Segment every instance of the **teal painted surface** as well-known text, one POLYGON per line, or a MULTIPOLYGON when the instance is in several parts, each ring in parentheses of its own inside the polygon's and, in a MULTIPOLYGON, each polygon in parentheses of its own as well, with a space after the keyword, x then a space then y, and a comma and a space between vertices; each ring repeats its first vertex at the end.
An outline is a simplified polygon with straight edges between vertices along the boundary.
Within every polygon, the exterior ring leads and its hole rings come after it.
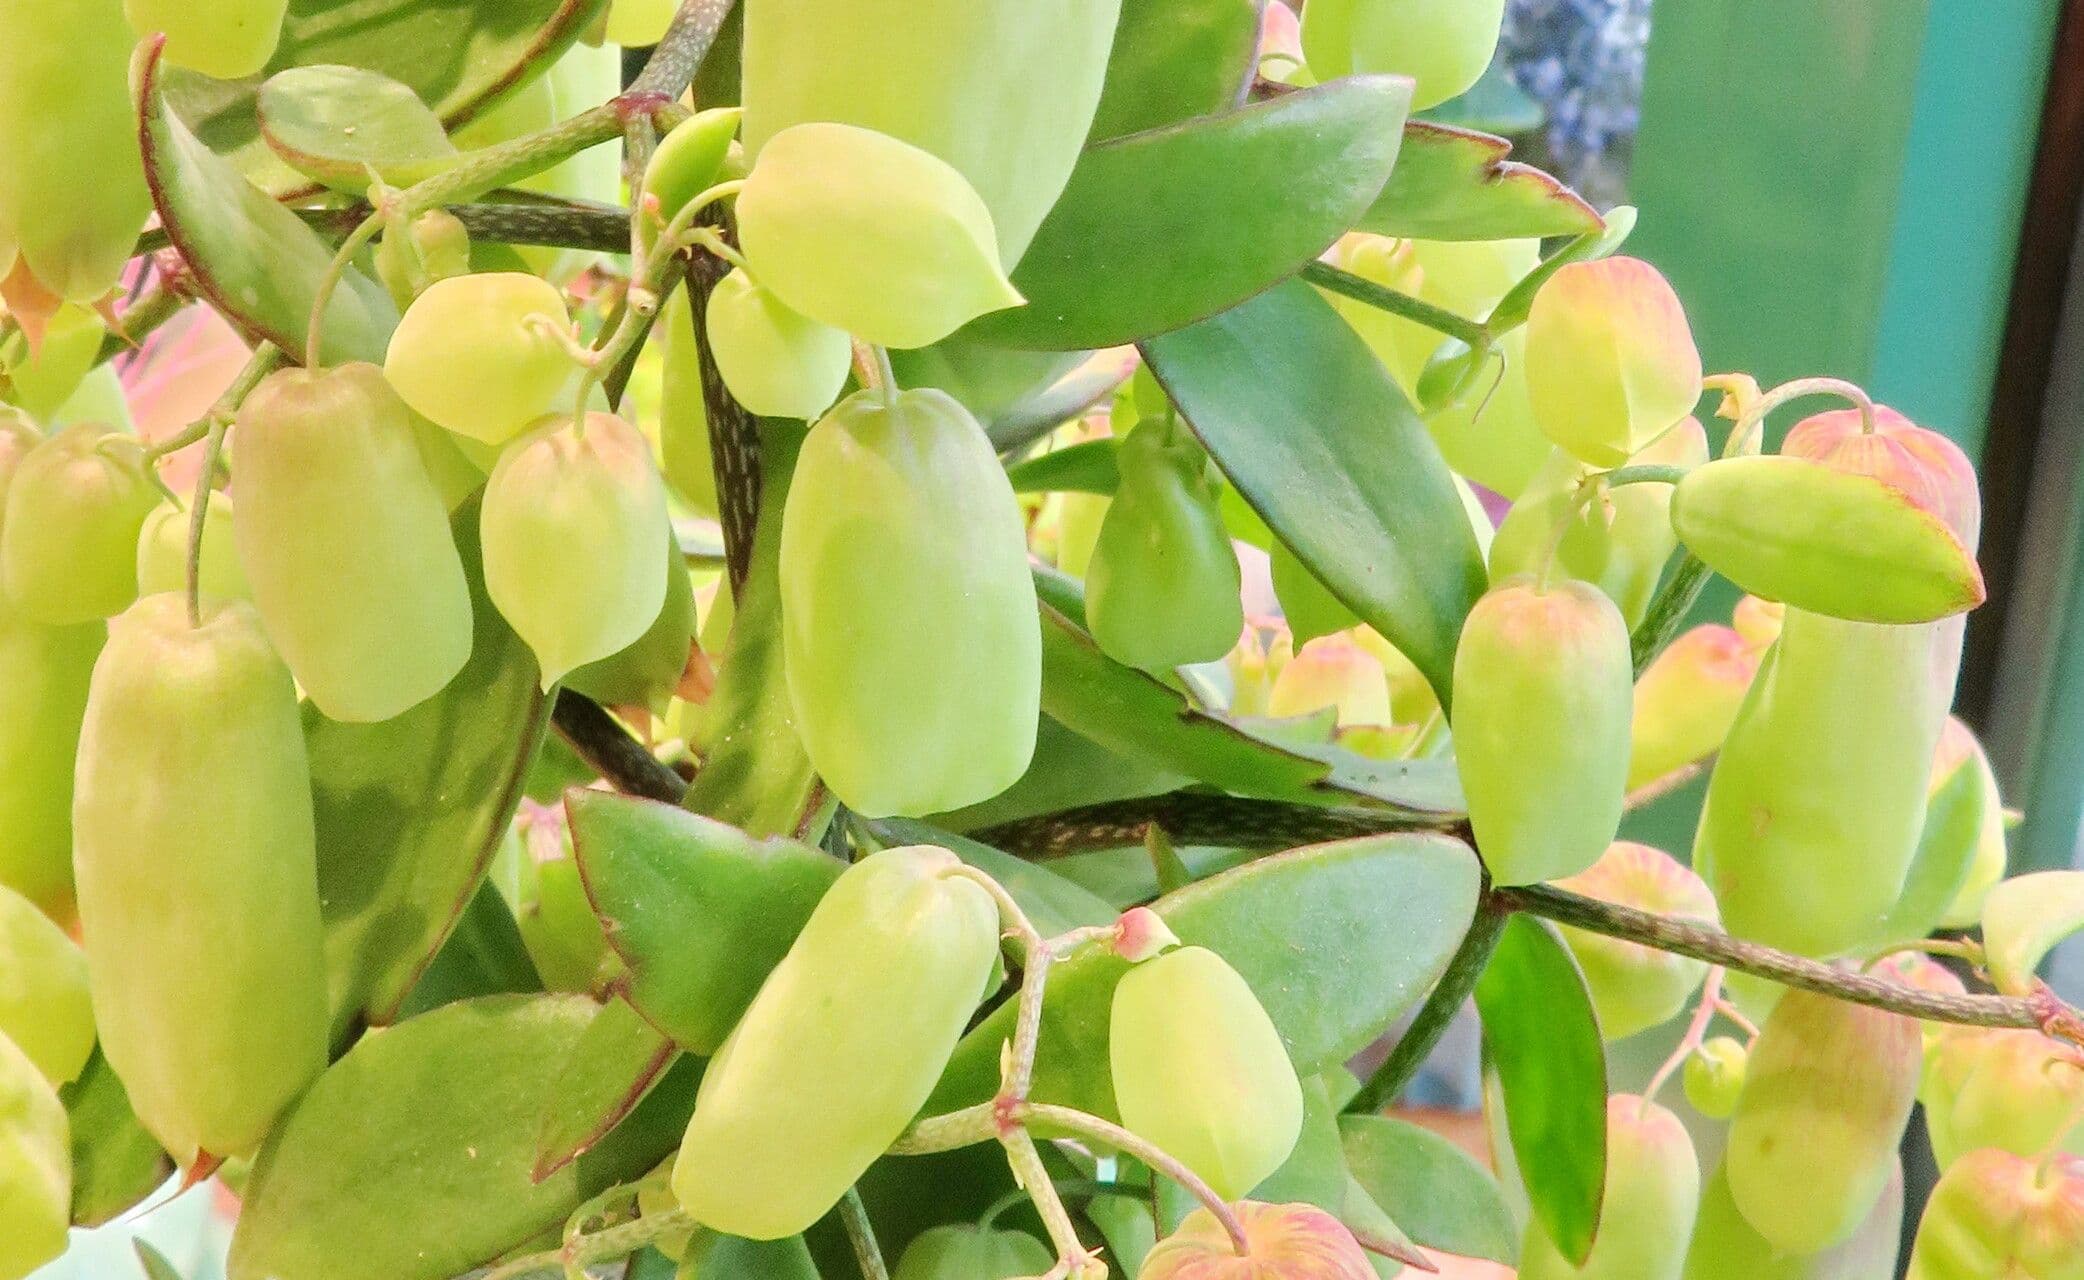
POLYGON ((1928 0, 1659 0, 1655 7, 1632 189, 1643 214, 1630 249, 1663 268, 1685 300, 1709 369, 1748 371, 1765 384, 1819 373, 1864 380, 1871 375, 1909 144, 1928 0))
POLYGON ((2019 229, 2031 174, 2059 0, 1932 0, 1873 368, 1873 390, 1913 418, 1951 435, 1975 456, 1980 447, 2002 339, 2019 229))

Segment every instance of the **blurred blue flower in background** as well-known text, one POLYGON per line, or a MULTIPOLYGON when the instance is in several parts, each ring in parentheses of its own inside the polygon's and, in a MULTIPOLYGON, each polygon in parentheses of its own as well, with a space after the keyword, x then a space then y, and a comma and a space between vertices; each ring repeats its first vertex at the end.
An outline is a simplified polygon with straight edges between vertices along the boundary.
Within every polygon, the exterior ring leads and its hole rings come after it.
POLYGON ((1639 120, 1644 66, 1650 29, 1651 0, 1510 0, 1498 55, 1517 86, 1541 103, 1547 114, 1545 139, 1551 161, 1573 185, 1602 208, 1625 201, 1628 170, 1639 120))

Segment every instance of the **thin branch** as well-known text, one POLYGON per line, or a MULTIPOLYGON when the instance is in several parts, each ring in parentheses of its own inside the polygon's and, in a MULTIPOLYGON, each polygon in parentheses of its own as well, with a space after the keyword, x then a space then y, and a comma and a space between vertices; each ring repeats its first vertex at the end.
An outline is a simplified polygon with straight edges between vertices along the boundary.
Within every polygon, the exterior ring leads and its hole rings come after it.
POLYGON ((1643 620, 1631 634, 1631 652, 1635 673, 1639 676, 1680 631, 1712 572, 1709 567, 1690 552, 1684 552, 1668 578, 1652 600, 1643 620))
POLYGON ((1963 1025, 2041 1029, 2069 1035, 2079 1016, 2046 991, 2032 996, 1955 995, 1925 991, 1732 937, 1717 927, 1604 902, 1543 885, 1493 890, 1492 900, 1509 909, 1759 976, 1789 986, 1921 1019, 1963 1025))
POLYGON ((1377 1113, 1392 1103, 1424 1063, 1469 996, 1497 946, 1510 913, 1488 899, 1481 903, 1465 937, 1423 1006, 1387 1058, 1360 1088, 1344 1109, 1350 1114, 1377 1113))
POLYGON ((857 1188, 849 1187, 838 1207, 838 1212, 864 1280, 888 1280, 889 1272, 871 1222, 857 1188))
POLYGON ((679 775, 658 760, 598 704, 569 689, 560 689, 553 711, 553 722, 560 735, 591 766, 619 790, 630 794, 674 804, 679 803, 687 787, 679 775))
POLYGON ((971 834, 980 842, 1032 859, 1050 859, 1092 849, 1117 848, 1141 843, 1146 829, 1155 824, 1177 843, 1222 845, 1253 849, 1282 849, 1344 838, 1410 831, 1450 830, 1462 816, 1355 807, 1320 807, 1230 796, 1212 792, 1179 791, 1157 796, 1102 803, 996 825, 971 834))
POLYGON ((733 0, 684 0, 667 31, 631 87, 630 93, 656 94, 676 101, 690 86, 733 6, 733 0))
POLYGON ((1489 343, 1490 333, 1485 325, 1451 311, 1321 262, 1312 261, 1302 269, 1301 276, 1310 283, 1460 340, 1473 349, 1489 343))

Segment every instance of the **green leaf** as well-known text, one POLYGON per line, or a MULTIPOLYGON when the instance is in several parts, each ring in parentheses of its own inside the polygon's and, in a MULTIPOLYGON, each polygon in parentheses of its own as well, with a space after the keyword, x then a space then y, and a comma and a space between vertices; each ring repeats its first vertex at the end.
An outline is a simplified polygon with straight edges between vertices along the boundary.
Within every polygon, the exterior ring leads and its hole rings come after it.
POLYGON ((1512 1266, 1518 1257, 1518 1232, 1495 1179, 1479 1163, 1451 1141, 1417 1125, 1385 1116, 1349 1115, 1339 1120, 1346 1158, 1357 1179, 1373 1200, 1400 1223, 1418 1245, 1463 1256, 1481 1258, 1512 1266))
POLYGON ((1600 231, 1602 218, 1590 204, 1554 177, 1531 166, 1508 160, 1513 144, 1502 138, 1440 123, 1413 120, 1405 126, 1402 155, 1393 174, 1357 224, 1357 229, 1391 236, 1439 240, 1480 240, 1584 235, 1600 231))
POLYGON ((703 722, 721 739, 712 748, 682 800, 684 807, 755 835, 811 835, 823 804, 823 793, 797 733, 784 674, 777 579, 781 520, 802 427, 768 422, 762 424, 763 493, 747 584, 739 601, 716 687, 703 711, 703 722))
MULTIPOLYGON (((1397 835, 1309 846, 1264 858, 1163 897, 1152 905, 1184 943, 1209 947, 1229 961, 1249 983, 1279 1030, 1299 1074, 1310 1075, 1353 1054, 1414 1005, 1439 975, 1474 914, 1478 887, 1477 865, 1467 846, 1441 836, 1397 835)), ((1034 1096, 1112 1117, 1116 1111, 1107 1067, 1112 989, 1129 966, 1098 944, 1086 944, 1055 965, 1046 994, 1034 1096)), ((1011 1035, 1015 1009, 1008 1002, 964 1038, 927 1109, 930 1114, 986 1100, 997 1087, 1000 1044, 1011 1035)))
POLYGON ((1119 481, 1116 453, 1118 443, 1110 437, 1083 442, 1048 452, 1008 468, 1008 478, 1017 493, 1072 491, 1108 495, 1113 494, 1119 481))
POLYGON ((1342 1146, 1338 1108, 1331 1100, 1322 1079, 1313 1076, 1303 1080, 1304 1118, 1298 1141, 1285 1162, 1252 1191, 1252 1198, 1269 1203, 1309 1203, 1338 1216, 1343 1207, 1349 1174, 1342 1146))
POLYGON ((1963 762, 1943 785, 1929 796, 1924 824, 1917 849, 1901 894, 1875 934, 1880 944, 1911 943, 1924 938, 1936 928, 1974 868, 1988 800, 1981 771, 1972 758, 1963 762))
POLYGON ((97 1047, 80 1076, 60 1089, 69 1124, 73 1167, 72 1220, 75 1226, 94 1227, 107 1223, 145 1200, 174 1173, 174 1163, 136 1119, 123 1085, 97 1047))
POLYGON ((326 65, 290 68, 270 78, 259 90, 257 108, 261 133, 273 153, 301 174, 356 196, 368 191, 372 172, 390 186, 408 186, 454 166, 461 157, 438 118, 409 87, 378 72, 355 67, 326 65))
POLYGON ((1533 1212, 1564 1256, 1581 1265, 1590 1252, 1599 1221, 1605 1179, 1607 1074, 1604 1051, 1583 976, 1554 925, 1517 914, 1508 920, 1490 963, 1476 984, 1475 997, 1483 1025, 1485 1044, 1502 1086, 1508 1131, 1524 1177, 1533 1212))
POLYGON ((306 739, 312 772, 329 982, 336 1039, 359 1020, 382 1026, 393 1018, 476 891, 510 822, 548 719, 533 657, 484 594, 479 569, 477 501, 459 507, 452 525, 472 589, 476 633, 470 660, 443 691, 392 720, 367 725, 332 722, 307 709, 306 739))
POLYGON ((1260 37, 1260 5, 1254 0, 1123 0, 1104 88, 1090 136, 1094 144, 1238 106, 1251 80, 1260 37))
POLYGON ((690 1280, 820 1280, 819 1273, 801 1235, 770 1241, 757 1241, 707 1232, 698 1235, 674 1275, 690 1280))
POLYGON ((148 1280, 183 1280, 177 1268, 156 1248, 146 1240, 141 1237, 132 1240, 133 1249, 145 1273, 148 1280))
POLYGON ((1995 985, 2008 995, 2030 994, 2039 982, 2035 974, 2043 958, 2055 945, 2084 926, 2084 871, 2066 870, 2023 874, 1997 884, 1985 899, 1982 916, 1986 966, 1995 985))
POLYGON ((1436 760, 1385 762, 1369 760, 1333 747, 1310 747, 1263 738, 1241 723, 1196 707, 1182 693, 1145 672, 1115 663, 1099 651, 1092 638, 1055 607, 1043 606, 1044 711, 1070 729, 1123 756, 1157 766, 1239 794, 1318 805, 1365 802, 1424 816, 1460 812, 1462 801, 1451 762, 1436 760))
POLYGON ((539 1184, 530 1181, 539 1118, 572 1084, 565 1068, 595 1017, 596 1005, 580 995, 496 996, 450 1005, 365 1039, 326 1072, 280 1120, 253 1165, 227 1271, 232 1280, 368 1280, 441 1280, 462 1274, 562 1223, 586 1198, 647 1172, 674 1148, 686 1121, 691 1094, 660 1089, 595 1150, 539 1184))
MULTIPOLYGON (((914 1238, 932 1228, 953 1221, 974 1220, 1014 1185, 1005 1155, 997 1143, 984 1143, 935 1155, 877 1159, 856 1186, 886 1258, 894 1264, 914 1238)), ((829 1214, 804 1235, 821 1275, 829 1280, 850 1280, 862 1274, 836 1214, 829 1214)), ((1004 1221, 1001 1225, 1018 1226, 1016 1221, 1004 1221)))
POLYGON ((713 1053, 729 1033, 844 866, 817 849, 787 838, 756 839, 741 830, 663 803, 577 788, 566 795, 575 860, 611 947, 630 969, 623 988, 627 999, 654 1026, 694 1053, 713 1053))
POLYGON ((1122 138, 1088 149, 1012 278, 1028 304, 981 318, 963 332, 1009 346, 1061 350, 1109 347, 1165 333, 1229 309, 1299 271, 1355 223, 1395 167, 1410 83, 1393 77, 1352 77, 1225 113, 1122 138))
MULTIPOLYGON (((191 269, 197 289, 248 337, 269 340, 287 352, 301 353, 319 282, 335 252, 295 215, 248 182, 231 163, 212 153, 167 106, 161 90, 162 45, 143 44, 134 70, 146 177, 161 224, 191 269)), ((325 313, 322 355, 329 364, 381 359, 398 316, 390 296, 375 282, 350 267, 329 300, 325 313)))
POLYGON ((567 1059, 541 1119, 531 1180, 541 1183, 595 1147, 640 1105, 655 1087, 670 1078, 685 1094, 690 1110, 702 1065, 692 1058, 684 1062, 676 1046, 622 999, 611 999, 601 1007, 567 1059))
POLYGON ((497 888, 489 882, 481 882, 446 940, 397 1013, 401 1020, 456 1001, 496 994, 527 994, 543 991, 542 982, 509 907, 497 888))
POLYGON ((1154 373, 1239 493, 1321 583, 1412 660, 1447 704, 1455 649, 1463 618, 1488 585, 1484 565, 1450 472, 1416 413, 1365 344, 1311 286, 1295 280, 1215 319, 1143 344, 1154 373))
POLYGON ((273 155, 261 135, 257 97, 264 82, 287 68, 333 66, 365 69, 401 83, 450 129, 463 124, 548 68, 606 9, 610 0, 447 0, 435 6, 416 0, 291 0, 276 53, 261 77, 235 82, 216 81, 195 73, 169 70, 167 90, 177 110, 210 149, 233 159, 248 176, 275 197, 311 190, 312 183, 273 155))
POLYGON ((953 831, 966 832, 1097 803, 1159 795, 1189 784, 1190 778, 1108 750, 1045 714, 1040 720, 1034 758, 1021 779, 997 797, 936 818, 935 822, 953 831))
POLYGON ((1477 83, 1458 97, 1425 112, 1419 119, 1425 122, 1492 134, 1525 134, 1542 127, 1546 120, 1546 112, 1542 104, 1514 83, 1507 61, 1499 58, 1490 65, 1477 83))
POLYGON ((1044 937, 1052 937, 1075 928, 1111 924, 1118 914, 1111 904, 1044 866, 1026 861, 992 847, 917 820, 895 817, 863 822, 884 846, 931 844, 949 849, 966 863, 987 873, 1008 890, 1044 937))

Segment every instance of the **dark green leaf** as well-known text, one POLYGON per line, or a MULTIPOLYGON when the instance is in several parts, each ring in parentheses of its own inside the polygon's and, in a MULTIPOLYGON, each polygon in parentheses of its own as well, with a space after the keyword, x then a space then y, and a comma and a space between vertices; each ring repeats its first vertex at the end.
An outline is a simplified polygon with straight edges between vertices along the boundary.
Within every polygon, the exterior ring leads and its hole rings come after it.
POLYGON ((1072 491, 1111 495, 1119 482, 1116 454, 1117 443, 1111 437, 1083 442, 1048 452, 1008 468, 1008 477, 1016 492, 1072 491))
POLYGON ((452 931, 399 1010, 398 1017, 404 1019, 459 1000, 498 994, 527 994, 541 991, 544 987, 509 907, 494 884, 481 883, 452 931))
MULTIPOLYGON (((192 271, 197 289, 236 326, 291 353, 301 353, 319 282, 334 251, 297 217, 247 181, 232 164, 211 153, 168 107, 162 95, 160 46, 143 45, 135 71, 145 172, 162 225, 192 271)), ((326 305, 322 354, 328 363, 381 359, 398 314, 387 292, 351 267, 326 305)))
POLYGON ((1183 775, 1161 770, 1149 762, 1122 756, 1069 729, 1045 713, 1040 720, 1034 757, 1027 771, 1011 788, 988 801, 934 818, 938 824, 955 831, 970 831, 1091 804, 1163 794, 1191 781, 1183 775))
POLYGON ((599 1147, 540 1184, 530 1181, 538 1120, 572 1083, 565 1070, 595 1016, 596 1006, 581 995, 496 996, 450 1005, 366 1038, 324 1074, 283 1117, 255 1160, 228 1266, 231 1280, 448 1280, 560 1224, 588 1196, 646 1173, 675 1147, 687 1118, 692 1091, 660 1089, 599 1147))
POLYGON ((1426 111, 1420 119, 1425 122, 1485 133, 1515 135, 1530 132, 1544 125, 1547 114, 1542 104, 1515 83, 1507 59, 1497 59, 1489 66, 1474 86, 1456 98, 1426 111))
POLYGON ((1513 1265, 1518 1255, 1518 1233, 1495 1179, 1477 1162, 1448 1139, 1408 1122, 1384 1116, 1350 1115, 1339 1120, 1347 1161, 1359 1182, 1377 1204, 1399 1222, 1416 1244, 1450 1253, 1513 1265))
POLYGON ((740 830, 667 804, 594 790, 575 789, 566 796, 575 858, 610 945, 629 968, 624 990, 628 999, 653 1025, 693 1052, 710 1054, 719 1047, 843 867, 834 857, 785 837, 756 840, 740 830))
POLYGON ((156 1248, 143 1238, 137 1238, 132 1241, 133 1249, 146 1275, 148 1280, 183 1280, 179 1272, 167 1258, 156 1248))
MULTIPOLYGON (((1259 860, 1164 897, 1153 906, 1184 942, 1210 947, 1226 958, 1248 981, 1282 1035, 1298 1072, 1311 1075, 1360 1049, 1412 1006, 1436 979, 1474 915, 1478 884, 1476 863, 1466 846, 1444 837, 1399 835, 1305 847, 1259 860)), ((1108 1072, 1108 1028, 1113 988, 1129 966, 1098 944, 1087 944, 1052 970, 1038 1054, 1035 1096, 1109 1116, 1116 1112, 1108 1072)), ((945 1111, 989 1098, 998 1084, 999 1047, 1011 1034, 1014 1010, 1008 1003, 965 1037, 927 1110, 945 1111)))
MULTIPOLYGON (((952 1222, 973 1221, 1014 1185, 1004 1152, 996 1143, 987 1143, 922 1157, 895 1157, 876 1160, 857 1186, 885 1257, 894 1263, 914 1238, 930 1228, 952 1222)), ((821 1275, 828 1280, 853 1280, 862 1274, 835 1212, 804 1233, 821 1275)))
POLYGON ((1229 112, 1118 139, 1087 150, 1012 278, 1028 305, 982 317, 965 332, 1009 346, 1064 350, 1109 347, 1168 332, 1225 311, 1298 271, 1352 226, 1380 190, 1395 164, 1411 83, 1393 77, 1352 77, 1229 112))
POLYGON ((887 818, 866 821, 867 828, 887 847, 910 844, 933 844, 949 849, 968 864, 986 872, 1008 890, 1044 936, 1054 936, 1075 928, 1113 923, 1118 913, 1110 904, 1044 866, 1031 863, 984 844, 909 818, 887 818))
POLYGON ((1605 1176, 1607 1075, 1604 1051, 1582 973, 1553 925, 1524 915, 1509 918, 1492 959, 1474 990, 1487 1048, 1502 1086, 1507 1126, 1526 1184, 1532 1210, 1564 1256, 1581 1264, 1588 1255, 1598 1228, 1605 1176))
POLYGON ((1150 1206, 1143 1197, 1123 1194, 1108 1194, 1092 1197, 1084 1208, 1085 1216, 1101 1234, 1108 1250, 1108 1262, 1127 1280, 1137 1280, 1143 1258, 1157 1242, 1156 1224, 1150 1206))
POLYGON ((1145 672, 1115 663, 1069 618, 1048 605, 1043 606, 1044 711, 1074 731, 1123 756, 1180 773, 1239 794, 1321 805, 1364 801, 1425 816, 1458 812, 1463 802, 1451 763, 1437 760, 1378 762, 1331 747, 1306 747, 1261 737, 1240 723, 1196 707, 1182 693, 1145 672))
POLYGON ((380 73, 355 67, 326 65, 290 68, 269 79, 258 92, 257 111, 263 138, 279 158, 305 176, 357 195, 369 189, 372 173, 391 186, 408 186, 453 166, 461 158, 438 117, 407 86, 380 73))
POLYGON ((174 1173, 174 1163, 136 1119, 123 1085, 97 1048, 79 1077, 59 1090, 68 1115, 73 1166, 72 1221, 76 1226, 93 1227, 107 1223, 145 1200, 174 1173))
POLYGON ((1923 938, 1936 928, 1973 869, 1988 799, 1978 767, 1972 760, 1956 769, 1952 777, 1930 796, 1920 842, 1902 892, 1877 931, 1878 944, 1910 943, 1923 938))
POLYGON ((311 188, 309 181, 275 157, 261 137, 255 99, 264 80, 289 68, 327 65, 361 68, 402 83, 450 129, 464 123, 546 69, 606 10, 609 0, 447 0, 434 6, 418 0, 291 0, 276 53, 261 76, 237 82, 218 81, 190 72, 169 72, 167 89, 179 113, 212 150, 233 158, 248 177, 276 196, 311 188))
POLYGON ((1321 583, 1411 659, 1447 703, 1455 648, 1464 617, 1487 586, 1485 567, 1452 476, 1415 411, 1362 340, 1310 285, 1288 282, 1226 314, 1143 345, 1152 370, 1235 488, 1321 583))
POLYGON ((966 406, 988 429, 996 419, 1040 394, 1079 365, 1087 353, 1020 350, 974 341, 962 336, 952 336, 927 347, 891 352, 892 366, 901 387, 934 387, 945 391, 966 406))
POLYGON ((1250 82, 1260 37, 1259 0, 1124 0, 1102 95, 1090 138, 1097 143, 1237 106, 1250 82))
POLYGON ((1358 229, 1393 236, 1440 240, 1478 240, 1580 235, 1600 231, 1601 218, 1595 209, 1556 178, 1534 167, 1507 160, 1513 145, 1505 139, 1443 124, 1413 120, 1405 126, 1402 153, 1394 173, 1358 223, 1358 229))
POLYGON ((622 999, 612 997, 596 1014, 566 1062, 541 1120, 531 1178, 540 1183, 594 1148, 641 1104, 654 1088, 670 1078, 686 1095, 690 1108, 699 1077, 699 1062, 688 1058, 682 1066, 678 1048, 622 999))
POLYGON ((820 1280, 820 1276, 801 1235, 773 1241, 756 1241, 713 1233, 699 1234, 675 1274, 682 1280, 820 1280))
POLYGON ((470 900, 506 831, 548 719, 534 658, 484 594, 479 569, 477 501, 459 507, 452 525, 472 587, 476 634, 470 660, 442 692, 390 721, 345 725, 306 711, 306 738, 312 772, 330 988, 336 1036, 360 1020, 379 1025, 390 1021, 470 900))
POLYGON ((776 578, 781 519, 802 429, 763 423, 763 491, 748 580, 739 601, 717 684, 703 711, 703 722, 717 740, 682 800, 685 807, 756 836, 787 835, 814 838, 824 793, 797 735, 782 665, 779 591, 776 578))

